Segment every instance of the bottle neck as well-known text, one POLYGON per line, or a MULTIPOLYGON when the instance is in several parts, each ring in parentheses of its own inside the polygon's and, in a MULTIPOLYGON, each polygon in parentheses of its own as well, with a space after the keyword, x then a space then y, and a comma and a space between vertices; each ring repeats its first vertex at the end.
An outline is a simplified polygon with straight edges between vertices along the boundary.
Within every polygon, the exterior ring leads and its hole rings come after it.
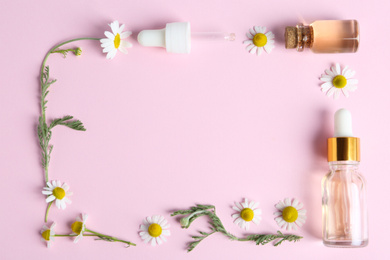
POLYGON ((350 170, 357 170, 359 166, 360 162, 358 161, 331 161, 330 163, 329 161, 329 166, 332 171, 350 170))
POLYGON ((311 48, 314 39, 313 32, 313 28, 309 25, 298 24, 296 27, 297 29, 297 35, 296 33, 297 41, 297 50, 298 52, 302 52, 305 48, 311 48))

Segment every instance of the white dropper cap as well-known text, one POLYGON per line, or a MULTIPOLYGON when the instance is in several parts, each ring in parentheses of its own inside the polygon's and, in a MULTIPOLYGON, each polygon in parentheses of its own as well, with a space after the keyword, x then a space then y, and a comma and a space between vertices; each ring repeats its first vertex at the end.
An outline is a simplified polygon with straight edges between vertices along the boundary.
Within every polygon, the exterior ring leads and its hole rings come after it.
POLYGON ((340 109, 335 113, 334 118, 334 137, 354 137, 352 130, 352 117, 350 112, 346 109, 340 109))
POLYGON ((159 30, 144 30, 139 33, 137 38, 139 43, 144 46, 153 47, 161 47, 166 48, 166 51, 172 53, 190 53, 191 47, 191 31, 189 22, 176 22, 166 24, 166 28, 159 30))

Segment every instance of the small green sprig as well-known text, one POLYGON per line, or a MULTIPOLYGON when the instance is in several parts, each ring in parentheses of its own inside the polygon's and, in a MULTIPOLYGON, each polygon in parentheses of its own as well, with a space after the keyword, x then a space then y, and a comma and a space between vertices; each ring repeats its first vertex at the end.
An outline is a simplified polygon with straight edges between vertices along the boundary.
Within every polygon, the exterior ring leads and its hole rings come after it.
POLYGON ((75 54, 73 55, 79 56, 83 53, 82 52, 81 48, 74 48, 76 49, 70 48, 72 49, 56 49, 51 51, 51 53, 59 53, 63 55, 65 59, 68 56, 66 55, 70 52, 72 52, 75 54))
POLYGON ((188 248, 188 252, 192 251, 199 243, 209 236, 217 232, 221 233, 226 236, 231 240, 238 241, 252 241, 256 243, 256 245, 264 245, 272 241, 279 240, 273 245, 276 246, 280 245, 283 241, 296 242, 303 238, 299 236, 293 235, 285 235, 279 231, 277 231, 277 234, 258 234, 250 235, 245 238, 239 238, 232 234, 227 231, 223 225, 221 220, 216 214, 215 206, 211 205, 203 205, 199 204, 194 207, 192 207, 188 210, 179 210, 172 213, 171 216, 182 215, 189 215, 180 219, 181 227, 187 229, 196 218, 207 215, 210 219, 211 231, 210 233, 199 231, 200 236, 191 236, 195 241, 189 243, 188 248))

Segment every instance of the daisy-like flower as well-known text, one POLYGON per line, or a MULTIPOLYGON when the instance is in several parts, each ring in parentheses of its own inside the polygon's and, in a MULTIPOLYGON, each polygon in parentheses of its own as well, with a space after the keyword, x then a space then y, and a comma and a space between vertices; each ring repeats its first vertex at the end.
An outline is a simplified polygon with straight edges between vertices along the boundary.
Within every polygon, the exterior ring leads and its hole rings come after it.
POLYGON ((285 228, 286 230, 297 229, 297 226, 301 227, 305 223, 306 219, 306 211, 303 207, 303 203, 300 202, 296 199, 291 200, 290 198, 286 198, 282 201, 280 201, 274 206, 279 210, 273 214, 277 216, 275 219, 276 223, 282 228, 285 228))
POLYGON ((85 223, 88 217, 88 215, 83 213, 81 218, 78 216, 76 217, 76 221, 72 223, 71 228, 73 232, 69 235, 77 235, 74 240, 74 243, 76 243, 80 240, 82 239, 84 231, 85 231, 86 227, 85 228, 85 223))
POLYGON ((245 198, 243 203, 241 203, 235 202, 235 206, 233 206, 233 209, 240 213, 236 213, 231 216, 235 219, 234 223, 238 225, 242 228, 246 230, 250 229, 249 228, 249 225, 251 221, 255 223, 257 226, 260 222, 261 218, 261 211, 258 207, 259 203, 254 201, 248 202, 248 198, 245 198))
POLYGON ((44 225, 40 232, 41 234, 41 240, 47 243, 47 247, 50 248, 51 246, 51 242, 54 241, 55 231, 54 233, 54 228, 56 225, 56 223, 54 221, 50 227, 50 229, 48 226, 44 225))
POLYGON ((323 93, 324 91, 329 98, 333 95, 333 98, 336 99, 340 97, 341 92, 347 97, 349 97, 349 92, 354 92, 357 88, 358 80, 352 78, 356 72, 350 69, 349 70, 347 65, 342 71, 339 63, 335 64, 337 65, 331 67, 331 69, 327 69, 320 79, 322 81, 326 83, 321 84, 321 89, 323 93))
POLYGON ((49 203, 55 201, 56 206, 61 209, 65 209, 66 207, 66 203, 71 204, 71 200, 67 197, 69 196, 73 194, 74 193, 67 191, 69 190, 69 186, 65 183, 61 185, 61 181, 52 181, 52 183, 48 182, 47 183, 47 187, 44 187, 42 192, 43 194, 49 196, 46 198, 46 202, 49 203))
POLYGON ((275 46, 274 44, 274 40, 275 36, 274 35, 271 31, 267 32, 266 31, 266 27, 256 26, 252 27, 254 28, 250 28, 248 33, 246 34, 249 39, 250 40, 246 40, 242 43, 249 45, 245 49, 252 54, 258 53, 256 54, 260 56, 264 49, 268 54, 269 54, 275 46))
POLYGON ((144 241, 146 243, 151 242, 152 247, 153 246, 157 245, 155 244, 161 245, 163 241, 166 242, 166 236, 170 236, 170 230, 168 229, 170 226, 167 221, 163 216, 158 215, 154 215, 143 220, 143 223, 140 227, 141 230, 139 234, 144 241))
POLYGON ((132 43, 122 40, 130 36, 132 33, 131 31, 127 31, 123 32, 124 26, 126 25, 122 24, 120 27, 118 21, 115 21, 110 24, 109 25, 112 31, 112 33, 108 31, 103 32, 107 38, 102 39, 100 40, 101 44, 101 46, 103 49, 103 53, 107 53, 106 59, 113 59, 115 56, 118 50, 126 54, 128 53, 127 49, 126 48, 132 47, 132 43))

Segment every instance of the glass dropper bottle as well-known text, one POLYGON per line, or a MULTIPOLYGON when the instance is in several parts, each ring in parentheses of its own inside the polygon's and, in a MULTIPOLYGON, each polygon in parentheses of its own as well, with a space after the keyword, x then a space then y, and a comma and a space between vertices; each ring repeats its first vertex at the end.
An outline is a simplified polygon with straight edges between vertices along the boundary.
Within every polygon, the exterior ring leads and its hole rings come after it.
POLYGON ((335 114, 334 121, 334 137, 328 139, 328 157, 330 172, 322 179, 322 196, 323 244, 329 247, 365 247, 368 243, 368 225, 366 195, 366 183, 364 178, 359 171, 360 155, 360 139, 352 135, 352 121, 350 112, 345 109, 340 109, 335 114))
POLYGON ((309 48, 315 53, 355 53, 358 49, 360 37, 359 26, 357 20, 318 20, 309 25, 299 24, 294 27, 292 26, 285 27, 285 45, 286 49, 291 49, 296 48, 298 52, 302 52, 305 48, 309 48))

